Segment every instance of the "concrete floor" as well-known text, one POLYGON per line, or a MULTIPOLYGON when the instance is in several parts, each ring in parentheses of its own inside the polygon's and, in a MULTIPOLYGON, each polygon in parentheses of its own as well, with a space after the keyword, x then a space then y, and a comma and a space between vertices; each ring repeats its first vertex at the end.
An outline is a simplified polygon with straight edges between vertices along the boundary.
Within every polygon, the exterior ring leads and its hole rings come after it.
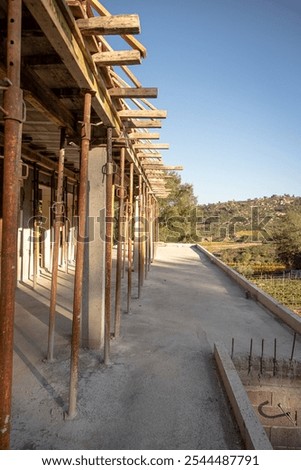
MULTIPOLYGON (((235 354, 248 354, 251 337, 253 341, 253 354, 260 354, 261 340, 265 338, 265 354, 273 355, 274 338, 277 338, 277 357, 290 357, 293 338, 292 331, 253 301, 245 298, 244 292, 203 255, 196 253, 192 246, 172 244, 158 248, 157 258, 142 289, 141 300, 137 299, 137 286, 134 281, 132 315, 123 314, 121 338, 111 342, 112 366, 104 368, 101 354, 95 351, 82 350, 80 356, 80 374, 78 398, 78 414, 74 421, 64 420, 64 413, 68 407, 68 396, 73 274, 60 273, 57 314, 56 361, 51 364, 43 362, 47 349, 47 335, 50 277, 45 273, 40 279, 38 291, 34 296, 30 285, 20 285, 17 292, 13 400, 12 449, 242 449, 243 445, 226 398, 218 378, 212 354, 214 342, 222 342, 230 352, 233 337, 235 340, 235 354)), ((301 346, 298 338, 294 358, 301 360, 301 346)), ((126 288, 124 279, 123 293, 125 298, 126 288)))

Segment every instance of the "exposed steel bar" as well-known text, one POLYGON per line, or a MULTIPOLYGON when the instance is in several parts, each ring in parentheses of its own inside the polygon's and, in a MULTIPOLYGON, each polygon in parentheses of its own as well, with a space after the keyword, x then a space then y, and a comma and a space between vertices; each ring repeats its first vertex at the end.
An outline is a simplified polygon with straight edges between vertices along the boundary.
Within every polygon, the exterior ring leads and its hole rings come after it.
POLYGON ((128 211, 128 220, 129 218, 128 227, 128 280, 127 303, 127 313, 130 314, 131 305, 132 283, 132 275, 133 253, 133 249, 132 236, 133 232, 132 228, 133 218, 133 189, 134 169, 134 165, 131 161, 130 166, 130 177, 129 188, 128 211))
POLYGON ((54 206, 54 237, 52 257, 52 270, 51 285, 50 308, 49 319, 48 342, 47 360, 53 361, 54 346, 55 328, 56 305, 57 295, 57 288, 58 272, 59 258, 60 236, 60 229, 62 225, 62 218, 64 214, 63 197, 64 160, 65 158, 65 137, 66 133, 64 128, 62 127, 60 137, 60 145, 58 167, 57 193, 56 202, 54 206))
POLYGON ((114 329, 115 337, 120 337, 121 319, 121 281, 122 259, 122 247, 124 240, 124 193, 125 195, 124 186, 125 158, 125 148, 122 147, 120 157, 120 166, 121 178, 119 192, 119 211, 118 215, 117 246, 116 274, 115 299, 115 320, 114 329))
POLYGON ((81 160, 79 182, 78 211, 78 222, 77 245, 74 285, 73 310, 72 336, 71 345, 70 387, 69 390, 69 403, 68 418, 71 419, 75 417, 76 413, 77 394, 80 338, 81 311, 82 299, 83 272, 84 262, 85 239, 86 227, 87 194, 88 178, 88 159, 90 143, 90 132, 91 126, 90 122, 91 116, 91 104, 93 91, 86 91, 84 99, 84 111, 81 135, 81 160))
POLYGON ((11 84, 4 92, 4 107, 6 114, 4 124, 4 155, 3 184, 5 189, 3 193, 3 223, 2 232, 3 236, 2 245, 1 273, 2 279, 2 289, 0 301, 0 450, 10 449, 11 410, 13 359, 13 347, 16 277, 17 273, 17 248, 18 226, 19 182, 21 157, 22 123, 23 119, 22 112, 23 95, 20 86, 21 37, 22 0, 10 0, 6 3, 8 7, 7 18, 8 23, 7 44, 7 76, 11 84))
POLYGON ((112 266, 112 254, 113 232, 113 196, 112 192, 113 180, 113 168, 112 145, 112 128, 107 128, 107 153, 106 176, 106 226, 105 249, 105 263, 106 267, 105 286, 105 323, 104 346, 104 364, 109 366, 110 360, 111 314, 111 288, 112 266))

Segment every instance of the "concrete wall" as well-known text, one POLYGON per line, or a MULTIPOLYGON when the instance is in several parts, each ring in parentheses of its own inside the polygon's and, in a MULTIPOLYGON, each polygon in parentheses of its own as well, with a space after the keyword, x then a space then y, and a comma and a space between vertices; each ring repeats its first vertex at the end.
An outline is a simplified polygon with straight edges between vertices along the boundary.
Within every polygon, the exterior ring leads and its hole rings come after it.
POLYGON ((200 245, 196 245, 196 247, 200 252, 204 254, 216 265, 221 269, 232 279, 246 291, 250 294, 250 296, 260 303, 298 333, 301 334, 301 318, 289 309, 284 306, 275 299, 257 287, 257 286, 250 282, 244 277, 217 258, 207 250, 200 245))

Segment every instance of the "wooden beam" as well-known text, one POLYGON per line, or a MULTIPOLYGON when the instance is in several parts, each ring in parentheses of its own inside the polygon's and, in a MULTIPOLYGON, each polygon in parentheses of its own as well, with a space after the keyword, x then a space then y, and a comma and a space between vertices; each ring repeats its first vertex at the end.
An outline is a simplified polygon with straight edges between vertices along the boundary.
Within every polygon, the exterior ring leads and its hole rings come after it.
POLYGON ((87 49, 70 9, 64 0, 32 0, 23 0, 23 2, 40 27, 55 51, 60 57, 79 87, 82 89, 94 90, 96 92, 93 101, 93 108, 103 122, 105 126, 110 126, 118 129, 120 126, 120 121, 111 102, 103 77, 99 74, 91 56, 87 49))
POLYGON ((142 166, 146 169, 158 170, 169 171, 181 171, 184 169, 183 166, 166 166, 157 164, 147 164, 147 163, 142 166))
POLYGON ((131 51, 111 51, 101 52, 97 53, 92 56, 95 63, 100 66, 107 66, 130 65, 135 65, 141 63, 141 56, 139 51, 133 50, 131 51))
POLYGON ((163 119, 167 117, 167 111, 163 110, 143 109, 145 110, 138 109, 134 109, 136 110, 122 110, 118 112, 119 117, 123 120, 125 119, 138 118, 146 118, 163 119))
POLYGON ((132 146, 136 149, 169 149, 169 144, 161 143, 156 144, 148 143, 137 143, 132 146))
POLYGON ((160 128, 163 126, 162 125, 161 121, 155 120, 131 120, 123 122, 123 126, 126 128, 160 128))
POLYGON ((59 126, 67 127, 66 128, 69 135, 75 135, 77 132, 77 126, 76 121, 72 114, 62 103, 57 97, 41 80, 36 74, 27 67, 22 67, 22 85, 24 92, 24 99, 32 105, 36 109, 37 109, 47 116, 51 121, 59 126))
MULTIPOLYGON (((133 49, 139 50, 143 58, 145 58, 147 54, 147 50, 146 49, 134 36, 130 35, 122 35, 122 37, 126 43, 127 42, 133 49)), ((87 3, 101 16, 111 16, 110 12, 101 4, 100 4, 98 0, 87 0, 87 3)))
POLYGON ((140 23, 138 15, 112 15, 110 16, 100 17, 100 16, 84 19, 79 19, 76 21, 79 28, 82 34, 87 36, 94 35, 109 35, 132 34, 140 34, 140 23))
POLYGON ((154 157, 158 158, 162 158, 162 154, 160 153, 151 153, 137 152, 137 154, 136 154, 138 158, 154 158, 154 157))
POLYGON ((149 140, 155 140, 160 138, 160 134, 158 133, 139 132, 133 132, 128 134, 128 137, 132 140, 146 139, 149 140))
POLYGON ((109 90, 109 93, 111 97, 118 98, 157 98, 158 94, 158 89, 156 88, 142 88, 144 87, 136 88, 127 87, 121 88, 117 87, 109 90))

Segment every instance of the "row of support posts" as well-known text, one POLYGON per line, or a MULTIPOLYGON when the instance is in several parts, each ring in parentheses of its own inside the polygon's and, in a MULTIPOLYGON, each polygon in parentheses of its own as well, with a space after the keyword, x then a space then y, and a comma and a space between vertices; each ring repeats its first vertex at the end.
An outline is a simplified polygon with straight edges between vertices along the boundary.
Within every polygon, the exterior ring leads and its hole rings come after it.
MULTIPOLYGON (((138 187, 134 186, 135 182, 134 163, 129 161, 129 177, 126 188, 125 180, 126 148, 120 150, 120 183, 117 188, 116 194, 119 200, 117 230, 117 248, 114 322, 114 332, 111 331, 112 305, 113 240, 114 218, 114 190, 117 186, 114 181, 115 164, 113 160, 113 147, 112 128, 107 129, 106 163, 102 168, 102 175, 105 180, 105 208, 105 217, 99 215, 100 227, 104 226, 104 270, 99 273, 104 279, 104 286, 99 288, 99 296, 104 296, 103 311, 104 333, 99 345, 103 347, 103 359, 105 366, 110 364, 110 351, 111 333, 119 338, 121 330, 122 299, 121 292, 122 279, 127 280, 126 305, 124 312, 130 314, 133 295, 133 272, 137 271, 138 283, 138 298, 141 298, 141 291, 151 263, 154 258, 155 244, 158 240, 157 205, 155 198, 150 194, 142 175, 138 175, 138 187)), ((10 449, 10 441, 13 353, 15 298, 17 271, 17 251, 22 133, 23 113, 23 95, 20 86, 22 0, 8 0, 7 76, 9 84, 4 92, 4 108, 6 112, 4 124, 4 147, 3 190, 1 280, 5 279, 5 288, 2 287, 0 301, 0 449, 10 449)), ((76 416, 79 366, 79 355, 82 337, 83 321, 83 287, 86 280, 85 262, 87 265, 87 209, 89 201, 88 179, 91 133, 91 110, 93 91, 87 90, 84 96, 84 113, 81 132, 80 167, 78 198, 78 205, 76 258, 74 284, 69 399, 67 418, 72 419, 76 416)), ((60 238, 67 202, 64 197, 67 191, 64 175, 65 143, 66 138, 65 129, 61 129, 57 175, 57 185, 55 198, 55 177, 53 173, 51 189, 51 201, 55 200, 53 213, 52 270, 49 317, 47 358, 51 363, 54 359, 55 333, 60 238)), ((40 248, 38 219, 39 181, 39 169, 35 165, 33 178, 34 198, 33 213, 34 217, 33 236, 34 243, 33 288, 37 287, 40 248)), ((73 193, 73 207, 75 198, 73 193)))

